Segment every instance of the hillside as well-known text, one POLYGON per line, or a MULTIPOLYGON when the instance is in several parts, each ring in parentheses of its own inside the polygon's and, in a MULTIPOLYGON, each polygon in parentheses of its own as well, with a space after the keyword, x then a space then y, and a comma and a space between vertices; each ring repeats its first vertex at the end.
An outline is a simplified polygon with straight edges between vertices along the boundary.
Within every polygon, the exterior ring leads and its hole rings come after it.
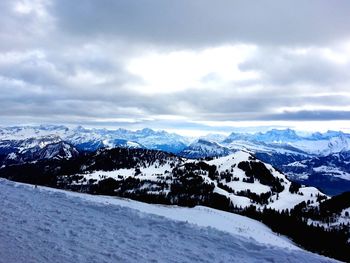
POLYGON ((2 226, 0 230, 0 261, 8 263, 31 262, 39 263, 44 262, 149 262, 153 261, 170 262, 206 262, 235 261, 239 258, 240 262, 267 262, 284 260, 290 262, 335 262, 334 260, 304 251, 298 248, 286 239, 273 233, 261 223, 244 217, 203 207, 197 207, 193 209, 143 204, 135 201, 99 196, 93 196, 19 184, 0 179, 0 197, 3 202, 0 215, 2 226))
POLYGON ((303 187, 292 183, 281 173, 268 164, 261 162, 249 153, 241 151, 222 157, 207 161, 185 159, 161 151, 138 149, 115 148, 108 150, 102 150, 70 160, 52 160, 15 166, 10 166, 0 169, 0 176, 22 182, 35 183, 98 194, 118 195, 155 203, 174 204, 189 206, 204 205, 227 209, 232 206, 238 208, 245 208, 252 205, 259 209, 266 207, 280 210, 291 209, 302 201, 317 204, 319 197, 326 196, 313 187, 303 187))

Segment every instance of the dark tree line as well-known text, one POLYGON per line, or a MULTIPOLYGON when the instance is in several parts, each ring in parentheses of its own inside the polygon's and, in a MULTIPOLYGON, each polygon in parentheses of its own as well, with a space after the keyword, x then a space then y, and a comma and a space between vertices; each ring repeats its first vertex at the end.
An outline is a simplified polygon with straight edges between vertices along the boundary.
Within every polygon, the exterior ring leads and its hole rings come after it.
POLYGON ((264 209, 261 211, 256 210, 255 206, 252 206, 245 209, 238 211, 241 214, 260 221, 270 227, 273 231, 287 236, 295 242, 307 250, 331 257, 348 262, 350 261, 350 246, 347 241, 349 237, 349 226, 344 226, 340 229, 327 229, 321 226, 317 226, 309 225, 300 215, 299 211, 284 211, 280 212, 272 209, 264 209))

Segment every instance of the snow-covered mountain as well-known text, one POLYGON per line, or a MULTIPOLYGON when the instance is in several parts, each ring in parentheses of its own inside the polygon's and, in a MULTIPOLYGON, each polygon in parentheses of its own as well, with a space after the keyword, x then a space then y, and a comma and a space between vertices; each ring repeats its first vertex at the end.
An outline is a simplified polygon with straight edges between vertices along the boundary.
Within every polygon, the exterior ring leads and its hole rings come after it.
POLYGON ((32 138, 51 136, 62 137, 64 136, 61 136, 65 134, 70 130, 66 127, 61 125, 41 125, 37 126, 21 126, 1 127, 0 130, 0 139, 3 140, 22 140, 32 138))
POLYGON ((224 156, 229 154, 233 152, 226 147, 225 147, 215 142, 202 139, 199 139, 192 143, 179 153, 179 155, 188 158, 203 158, 207 157, 224 156))
POLYGON ((25 152, 21 153, 28 157, 29 153, 32 155, 31 159, 33 160, 50 159, 68 159, 76 157, 80 154, 79 153, 75 147, 70 144, 66 143, 67 142, 60 141, 60 142, 49 144, 44 147, 38 151, 32 151, 32 149, 24 151, 25 152))
POLYGON ((14 150, 9 153, 2 156, 1 161, 2 165, 17 164, 29 162, 34 162, 39 161, 44 159, 51 160, 69 159, 77 157, 79 154, 78 150, 72 145, 62 141, 58 141, 60 142, 56 142, 44 145, 39 145, 33 147, 21 149, 20 151, 14 150))
POLYGON ((251 141, 269 143, 283 143, 297 141, 303 138, 297 135, 295 131, 290 129, 280 130, 276 129, 272 129, 264 133, 263 132, 253 133, 237 133, 233 132, 222 142, 226 143, 230 143, 234 141, 251 141))
MULTIPOLYGON (((221 147, 222 152, 227 152, 227 154, 233 151, 245 150, 254 154, 265 161, 275 166, 279 169, 283 171, 285 166, 294 162, 308 159, 321 157, 321 159, 328 159, 323 157, 331 156, 335 154, 349 151, 350 139, 350 135, 341 132, 329 131, 325 133, 315 133, 308 135, 299 135, 291 129, 279 130, 274 129, 264 133, 249 134, 247 133, 232 133, 223 140, 221 141, 216 141, 221 147)), ((196 158, 205 157, 208 155, 204 150, 202 155, 200 147, 196 152, 196 148, 189 146, 188 149, 191 154, 187 157, 195 156, 196 158)), ((327 171, 334 170, 331 166, 326 169, 327 171)), ((327 175, 332 178, 332 172, 327 175)), ((326 162, 324 165, 329 166, 326 162)), ((345 159, 341 159, 341 161, 345 161, 345 159)), ((342 167, 341 162, 338 162, 342 167)))
MULTIPOLYGON (((43 125, 39 126, 21 126, 0 128, 0 142, 7 141, 18 141, 37 137, 59 138, 70 143, 80 149, 94 151, 103 147, 116 147, 129 144, 135 147, 143 147, 149 149, 156 149, 176 153, 180 152, 190 145, 191 139, 176 134, 163 131, 157 131, 147 128, 140 130, 133 131, 124 129, 109 130, 105 129, 87 129, 80 126, 74 128, 70 128, 60 125, 43 125)), ((226 137, 220 134, 209 134, 198 139, 217 143, 227 148, 237 150, 246 150, 255 152, 259 151, 270 152, 283 151, 302 154, 325 156, 334 153, 350 150, 350 135, 342 132, 330 131, 323 133, 315 133, 305 136, 298 135, 295 131, 290 129, 282 130, 273 129, 264 133, 259 132, 254 134, 242 133, 232 133, 226 137)))
POLYGON ((9 154, 13 152, 17 153, 21 153, 26 151, 29 149, 34 148, 41 149, 47 145, 50 144, 57 143, 61 141, 61 138, 55 135, 48 135, 46 136, 41 136, 25 138, 17 139, 8 139, 0 140, 0 154, 9 154))
POLYGON ((59 136, 50 134, 45 136, 31 137, 28 138, 22 137, 18 140, 14 139, 10 139, 0 140, 0 164, 4 165, 13 164, 36 161, 43 159, 68 159, 79 156, 78 150, 72 145, 68 143, 63 141, 59 136))
POLYGON ((245 146, 255 151, 266 151, 275 152, 275 148, 278 148, 280 152, 283 149, 287 151, 293 151, 311 155, 316 155, 325 156, 334 153, 350 150, 350 135, 342 132, 329 131, 325 133, 315 133, 305 136, 298 135, 294 130, 289 129, 281 130, 273 129, 264 133, 249 134, 235 133, 230 134, 226 139, 222 141, 222 144, 230 148, 249 142, 249 145, 245 146))
POLYGON ((93 152, 103 148, 125 147, 126 148, 142 148, 157 149, 172 152, 177 152, 182 150, 185 146, 186 139, 184 137, 162 131, 155 131, 148 129, 133 131, 122 129, 113 130, 101 129, 87 129, 80 126, 74 128, 70 128, 59 125, 42 125, 38 126, 21 126, 0 128, 0 165, 6 165, 37 161, 43 159, 67 159, 76 157, 81 152, 93 152))
POLYGON ((283 130, 277 129, 273 129, 264 133, 260 132, 253 135, 252 138, 253 140, 260 141, 267 143, 282 143, 298 141, 302 139, 302 137, 298 136, 296 132, 294 130, 290 129, 281 129, 283 130))
POLYGON ((151 129, 145 128, 145 129, 134 131, 136 132, 128 131, 123 138, 135 141, 146 147, 148 149, 152 149, 165 151, 175 153, 177 153, 181 151, 185 148, 189 141, 188 139, 182 136, 178 135, 174 133, 169 133, 165 131, 155 131, 151 129))
POLYGON ((123 129, 112 130, 102 129, 87 129, 80 126, 74 128, 70 128, 63 126, 47 125, 49 126, 40 125, 42 126, 25 126, 0 128, 0 142, 5 141, 11 141, 26 140, 32 138, 56 137, 73 145, 79 150, 88 151, 95 151, 101 148, 125 147, 138 148, 144 148, 161 150, 176 153, 182 151, 189 142, 189 139, 179 135, 162 131, 155 131, 147 128, 140 130, 134 131, 123 129))
POLYGON ((31 186, 0 180, 0 197, 2 201, 0 217, 1 224, 0 233, 0 260, 7 263, 28 262, 42 263, 47 262, 142 262, 158 261, 163 262, 238 262, 269 262, 273 261, 304 262, 336 262, 335 260, 305 251, 296 246, 286 238, 276 234, 260 222, 238 215, 204 207, 186 208, 152 205, 124 199, 119 199, 103 196, 94 196, 41 187, 35 188, 31 186))

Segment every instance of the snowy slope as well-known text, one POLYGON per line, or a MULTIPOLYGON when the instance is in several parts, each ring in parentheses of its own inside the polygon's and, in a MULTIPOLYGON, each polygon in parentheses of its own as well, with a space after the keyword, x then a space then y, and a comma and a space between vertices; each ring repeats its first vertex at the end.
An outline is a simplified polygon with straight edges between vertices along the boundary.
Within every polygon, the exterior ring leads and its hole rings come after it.
MULTIPOLYGON (((179 177, 188 182, 187 177, 201 179, 197 182, 203 181, 203 185, 197 185, 198 188, 205 186, 213 185, 214 192, 226 197, 231 201, 233 205, 243 208, 253 205, 261 209, 265 207, 272 208, 278 210, 291 209, 296 205, 304 201, 317 203, 317 196, 324 194, 314 187, 302 187, 296 192, 291 193, 290 188, 292 183, 287 179, 285 175, 274 169, 271 165, 261 162, 249 153, 240 151, 231 154, 227 156, 215 158, 209 161, 201 161, 193 159, 182 159, 175 156, 167 155, 159 155, 151 161, 144 159, 146 156, 150 157, 157 152, 144 153, 140 152, 138 156, 131 152, 127 152, 136 162, 134 166, 128 167, 120 165, 115 169, 111 168, 105 171, 103 167, 96 169, 92 167, 95 165, 95 160, 99 160, 101 156, 106 156, 106 159, 115 158, 109 155, 110 149, 99 153, 90 160, 81 165, 85 168, 81 172, 70 176, 64 174, 60 176, 61 187, 67 187, 84 186, 89 187, 109 178, 117 181, 119 186, 115 186, 115 192, 120 190, 119 195, 128 193, 131 198, 142 190, 143 193, 162 195, 175 194, 171 190, 178 183, 179 177), (128 180, 139 180, 135 184, 129 185, 128 180), (212 167, 214 172, 211 176, 207 167, 212 167), (206 169, 203 165, 207 165, 206 169), (127 187, 120 187, 123 185, 127 187)), ((115 156, 123 156, 122 151, 115 156)))
MULTIPOLYGON (((231 155, 215 159, 207 163, 218 166, 219 173, 229 171, 235 177, 239 179, 237 181, 225 182, 225 180, 221 180, 221 183, 226 185, 236 191, 249 190, 250 192, 258 194, 267 193, 271 191, 270 187, 261 183, 259 180, 254 180, 254 183, 248 183, 243 181, 248 177, 243 170, 239 168, 239 163, 249 161, 252 157, 249 153, 241 151, 231 154, 231 155)), ((323 195, 319 190, 313 187, 301 187, 297 194, 289 191, 291 183, 284 175, 276 170, 270 164, 264 164, 274 178, 278 178, 284 188, 282 192, 273 194, 270 199, 267 207, 276 209, 277 210, 290 209, 301 202, 309 200, 316 202, 317 197, 316 196, 320 194, 323 195)), ((230 198, 233 202, 240 206, 245 207, 250 205, 253 203, 248 198, 241 196, 237 196, 237 194, 228 194, 221 190, 219 190, 221 194, 223 194, 230 198)), ((258 159, 256 162, 261 163, 258 159)))
POLYGON ((309 262, 335 262, 334 260, 304 251, 296 247, 286 239, 276 235, 259 222, 236 215, 201 207, 192 209, 175 207, 167 207, 145 204, 133 201, 101 196, 93 196, 39 187, 36 189, 32 186, 15 183, 0 179, 0 199, 3 203, 0 207, 0 262, 8 263, 17 262, 174 262, 309 262))

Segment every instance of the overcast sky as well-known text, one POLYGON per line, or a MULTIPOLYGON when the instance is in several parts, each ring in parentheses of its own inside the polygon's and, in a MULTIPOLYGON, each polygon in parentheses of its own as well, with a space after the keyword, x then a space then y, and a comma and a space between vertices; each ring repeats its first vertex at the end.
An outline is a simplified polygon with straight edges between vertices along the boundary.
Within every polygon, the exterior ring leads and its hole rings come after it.
POLYGON ((0 0, 0 124, 52 123, 108 127, 124 127, 133 129, 146 127, 193 133, 197 131, 221 131, 226 132, 244 127, 289 127, 307 130, 350 129, 350 1, 296 0, 289 1, 177 0, 21 0, 0 0))

